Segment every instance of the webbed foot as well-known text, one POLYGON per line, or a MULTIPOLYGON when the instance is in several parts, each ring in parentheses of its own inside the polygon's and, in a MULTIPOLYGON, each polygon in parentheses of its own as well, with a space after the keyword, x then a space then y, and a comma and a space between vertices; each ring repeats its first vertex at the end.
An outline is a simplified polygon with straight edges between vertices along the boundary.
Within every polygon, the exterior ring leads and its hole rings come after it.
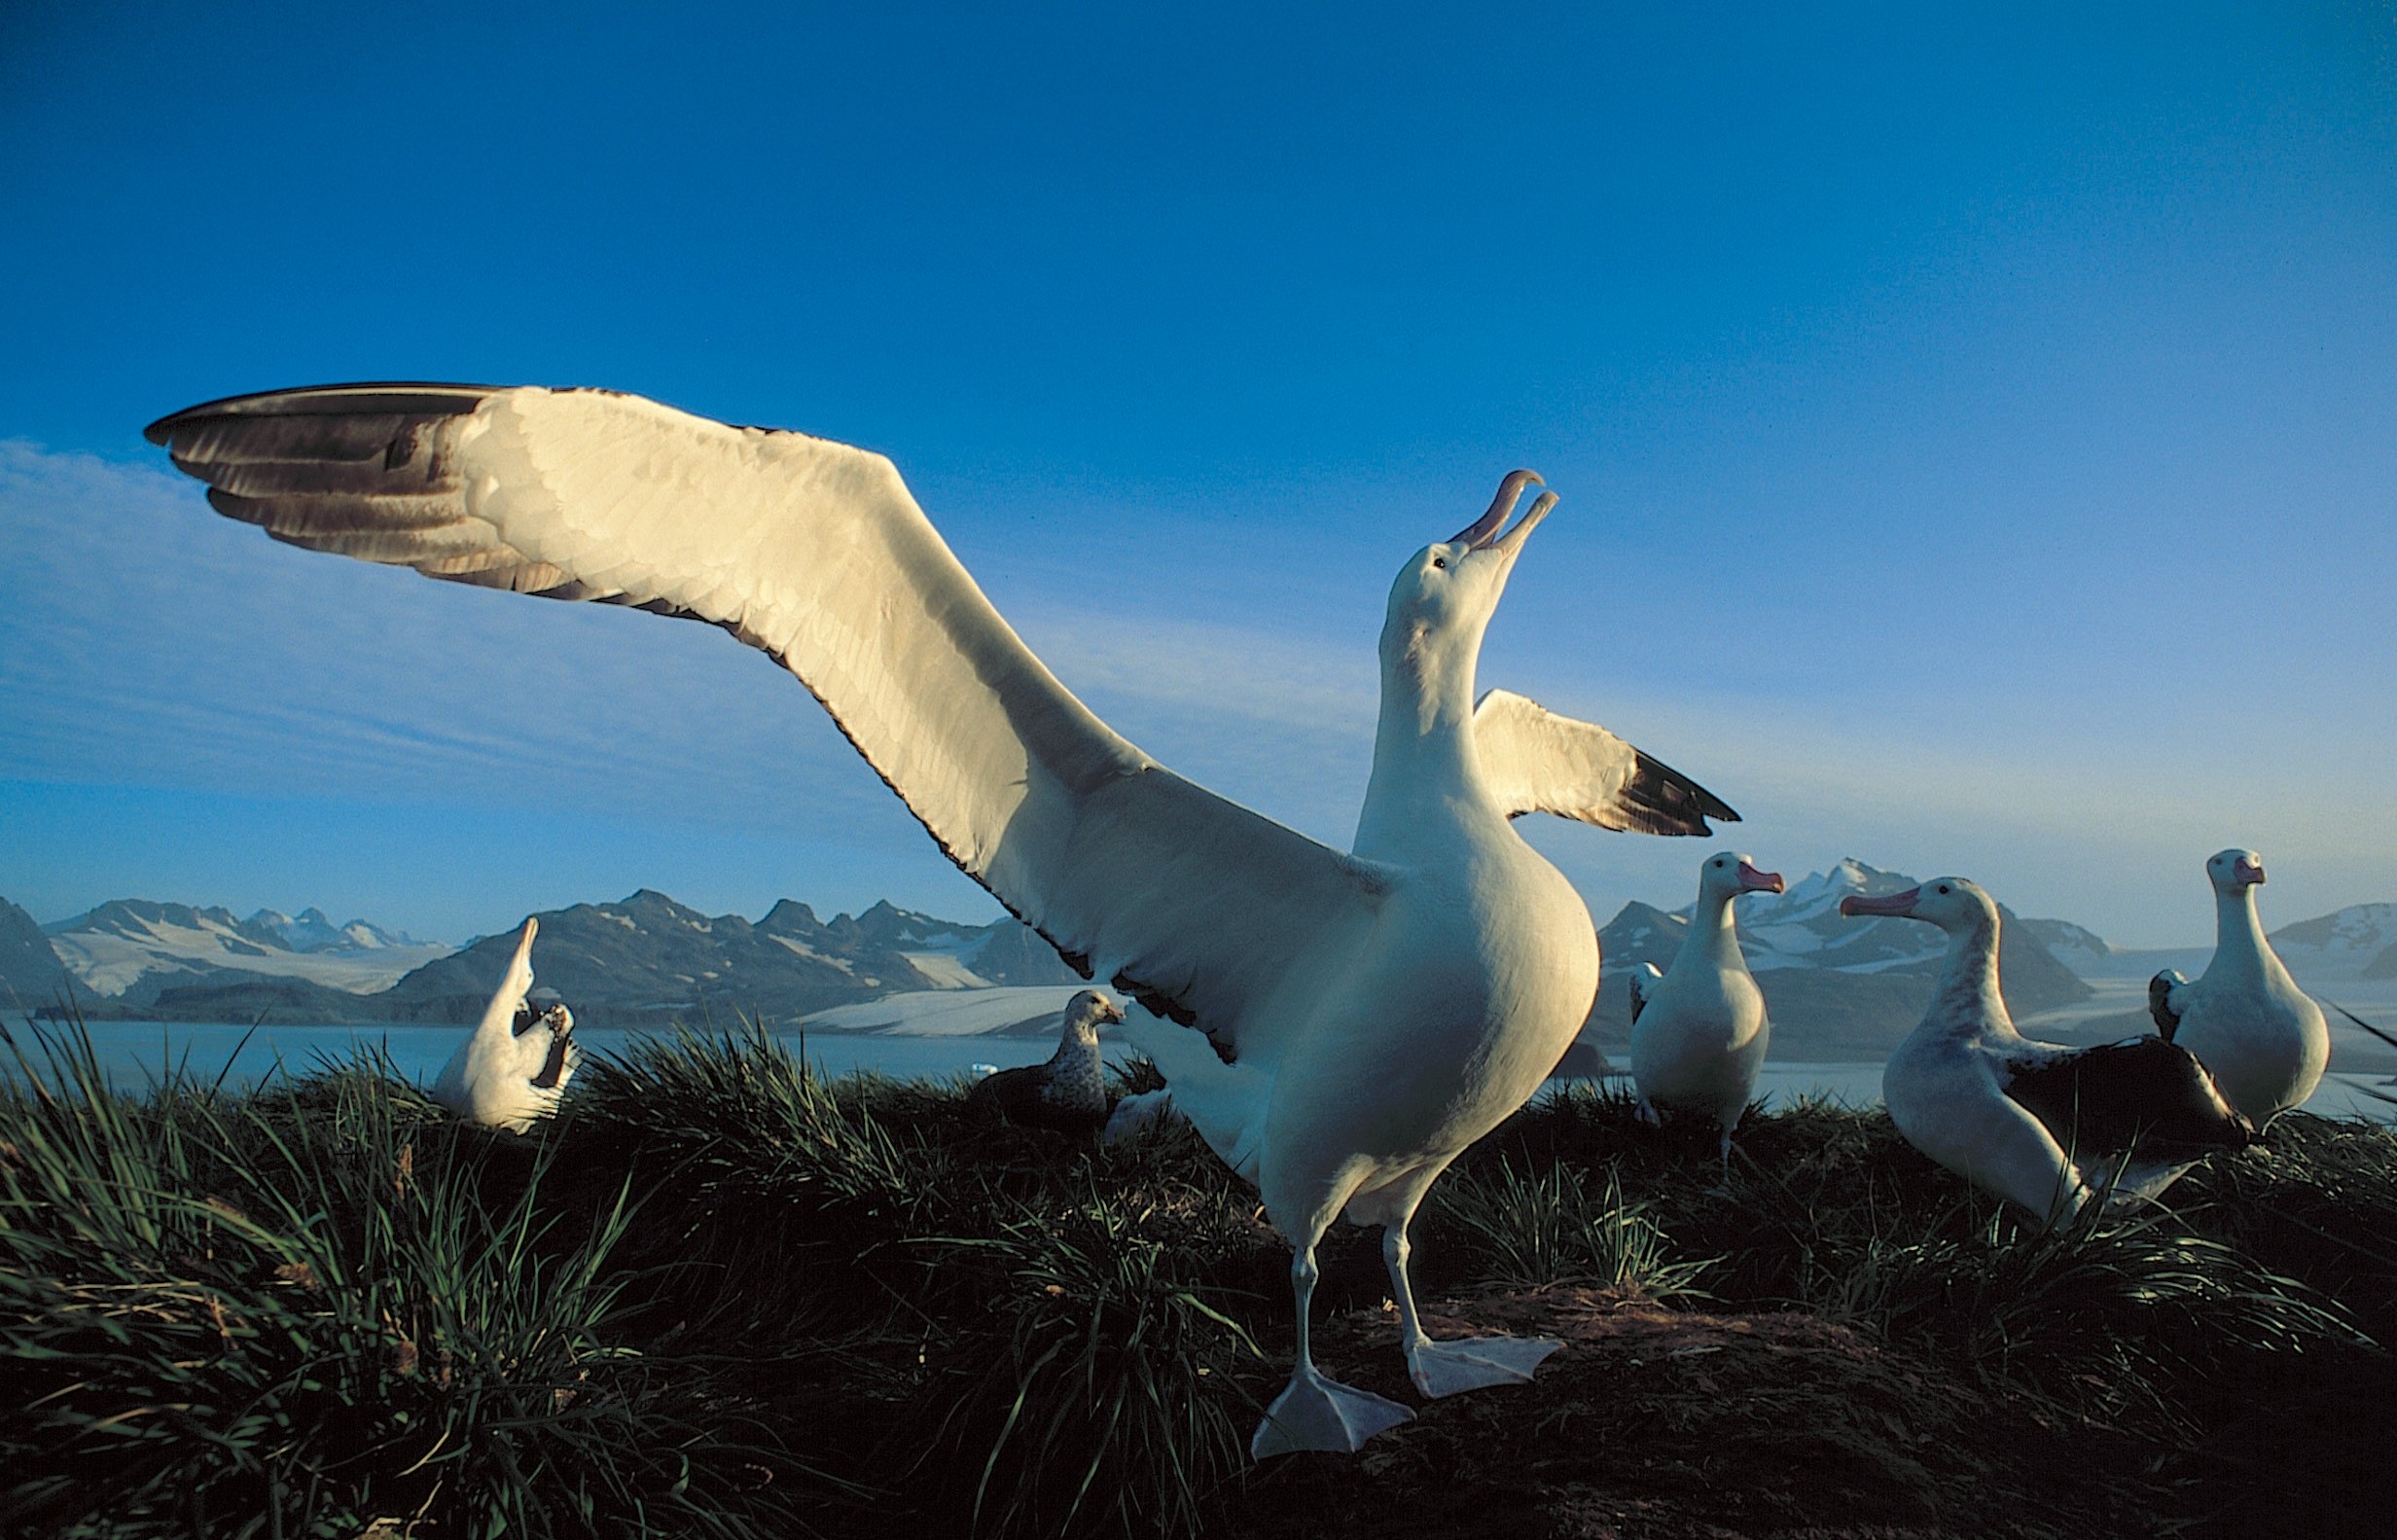
POLYGON ((1423 1342, 1407 1352, 1412 1381, 1427 1396, 1439 1397, 1493 1385, 1530 1382, 1536 1366, 1563 1345, 1556 1339, 1492 1336, 1423 1342))
POLYGON ((1250 1443, 1252 1457, 1259 1460, 1301 1450, 1352 1452, 1374 1435, 1414 1416, 1406 1406, 1314 1374, 1297 1375, 1270 1406, 1250 1443))

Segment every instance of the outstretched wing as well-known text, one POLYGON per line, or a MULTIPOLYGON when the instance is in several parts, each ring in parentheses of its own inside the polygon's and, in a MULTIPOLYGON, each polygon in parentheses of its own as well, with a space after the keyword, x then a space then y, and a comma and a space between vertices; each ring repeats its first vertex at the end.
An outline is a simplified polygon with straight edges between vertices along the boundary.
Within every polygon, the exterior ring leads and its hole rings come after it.
POLYGON ((1326 923, 1370 913, 1379 891, 1375 870, 1171 774, 1099 721, 1023 646, 940 538, 885 457, 803 434, 729 426, 619 393, 446 385, 349 385, 235 398, 180 412, 147 430, 182 469, 209 483, 212 505, 291 544, 413 568, 430 576, 548 596, 621 603, 714 623, 788 666, 955 862, 1089 976, 1094 964, 1143 1003, 1235 1044, 1250 1004, 1271 992, 1326 923))
POLYGON ((516 1019, 533 984, 534 977, 530 959, 538 928, 537 917, 527 916, 521 931, 519 944, 498 986, 487 1005, 476 1036, 498 1041, 502 1033, 514 1038, 516 1019))
POLYGON ((1704 788, 1596 725, 1553 713, 1524 697, 1494 689, 1484 695, 1475 711, 1474 734, 1486 784, 1510 818, 1533 811, 1548 812, 1613 830, 1675 836, 1711 834, 1706 818, 1739 822, 1739 815, 1704 788))
POLYGON ((2149 1011, 2163 1039, 2168 1043, 2174 1039, 2182 1014, 2174 1008, 2171 1001, 2172 992, 2189 982, 2176 970, 2165 969, 2151 978, 2148 987, 2149 1011))

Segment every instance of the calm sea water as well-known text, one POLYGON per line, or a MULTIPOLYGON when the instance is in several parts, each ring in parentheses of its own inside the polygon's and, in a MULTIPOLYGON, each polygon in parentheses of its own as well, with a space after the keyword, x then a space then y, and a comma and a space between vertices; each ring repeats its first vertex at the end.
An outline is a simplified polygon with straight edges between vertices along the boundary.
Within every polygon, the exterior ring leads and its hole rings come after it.
MULTIPOLYGON (((131 1092, 155 1083, 169 1066, 231 1086, 246 1086, 278 1073, 303 1074, 379 1045, 399 1072, 428 1087, 469 1029, 465 1027, 379 1024, 258 1026, 142 1022, 99 1022, 87 1027, 100 1065, 116 1084, 131 1092)), ((904 1079, 944 1079, 971 1074, 977 1065, 1007 1067, 1044 1062, 1055 1050, 1052 1039, 1009 1037, 931 1037, 809 1033, 803 1040, 806 1057, 828 1075, 869 1070, 904 1079)), ((1861 1107, 1880 1100, 1880 1066, 1878 1062, 1768 1062, 1758 1088, 1769 1106, 1781 1106, 1800 1096, 1827 1097, 1861 1107)), ((2389 1121, 2397 1107, 2372 1096, 2364 1087, 2397 1094, 2376 1074, 2327 1077, 2306 1110, 2330 1117, 2365 1116, 2389 1121)), ((620 1052, 645 1033, 578 1026, 576 1035, 591 1052, 620 1052)), ((800 1033, 776 1035, 790 1053, 803 1051, 800 1033)), ((0 1075, 16 1074, 13 1057, 0 1053, 0 1075)), ((29 1048, 27 1028, 18 1022, 7 1029, 29 1048)), ((1118 1061, 1127 1050, 1111 1042, 1107 1057, 1118 1061)))
MULTIPOLYGON (((280 1073, 301 1075, 379 1046, 400 1073, 428 1087, 472 1028, 414 1024, 243 1025, 140 1022, 94 1022, 87 1027, 98 1062, 115 1083, 130 1091, 156 1082, 170 1065, 200 1079, 243 1087, 280 1073)), ((805 1056, 828 1075, 869 1070, 906 1079, 941 1079, 971 1073, 978 1063, 1003 1068, 1044 1062, 1055 1052, 1055 1040, 1010 1037, 947 1038, 810 1033, 804 1038, 805 1056)), ((584 1026, 574 1033, 589 1052, 620 1053, 647 1033, 584 1026)), ((788 1052, 801 1053, 803 1038, 794 1033, 775 1035, 788 1052)), ((31 1046, 26 1028, 15 1022, 8 1028, 21 1045, 31 1046)), ((0 1055, 0 1073, 16 1073, 13 1056, 0 1055)))

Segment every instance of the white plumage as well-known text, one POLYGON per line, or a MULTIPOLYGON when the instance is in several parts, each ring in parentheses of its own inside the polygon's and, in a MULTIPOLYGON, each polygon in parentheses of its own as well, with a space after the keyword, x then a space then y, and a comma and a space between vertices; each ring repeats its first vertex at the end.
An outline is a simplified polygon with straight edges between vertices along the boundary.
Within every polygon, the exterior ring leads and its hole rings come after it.
POLYGON ((1733 1131, 1751 1101, 1770 1041, 1770 1023, 1763 995, 1744 960, 1736 935, 1734 901, 1743 891, 1785 891, 1782 877, 1758 870, 1744 852, 1713 855, 1701 864, 1699 893, 1687 934, 1668 970, 1660 975, 1650 964, 1631 974, 1632 1007, 1630 1064, 1644 1115, 1654 1121, 1657 1109, 1703 1114, 1721 1128, 1721 1154, 1727 1165, 1733 1131))
POLYGON ((530 960, 538 919, 527 917, 511 962, 475 1031, 457 1049, 435 1081, 434 1097, 464 1121, 524 1133, 535 1120, 552 1115, 580 1060, 580 1047, 571 1039, 572 1014, 562 1003, 535 1013, 525 1003, 534 979, 530 960))
POLYGON ((2251 850, 2233 848, 2216 853, 2206 864, 2217 911, 2217 949, 2205 972, 2194 983, 2167 969, 2150 983, 2150 1009, 2164 1037, 2190 1050, 2209 1068, 2230 1102, 2259 1127, 2312 1095, 2326 1068, 2331 1045, 2326 1021, 2316 1003, 2300 990, 2264 935, 2254 890, 2266 881, 2262 860, 2251 850))
POLYGON ((1428 1343, 1407 1285, 1405 1222, 1440 1169, 1531 1093, 1584 1020, 1596 983, 1594 931, 1571 885, 1508 829, 1512 814, 1542 808, 1613 828, 1698 834, 1727 806, 1610 734, 1496 692, 1475 711, 1474 674, 1482 634, 1526 535, 1555 502, 1546 495, 1501 539, 1530 473, 1511 475, 1488 513, 1453 540, 1421 551, 1399 575, 1382 639, 1383 701, 1375 763, 1353 855, 1331 849, 1176 776, 1111 731, 1059 685, 992 609, 881 456, 797 434, 734 428, 611 393, 447 386, 345 386, 236 399, 184 412, 150 428, 224 511, 290 541, 487 587, 625 603, 710 621, 772 654, 796 673, 954 861, 1086 972, 1213 1041, 1150 1021, 1134 1039, 1165 1068, 1179 1109, 1260 1192, 1297 1254, 1298 1366, 1252 1446, 1260 1455, 1300 1448, 1349 1449, 1406 1410, 1321 1379, 1305 1335, 1314 1241, 1338 1212, 1388 1226, 1387 1253, 1413 1377, 1430 1393, 1522 1378, 1550 1344, 1428 1343))

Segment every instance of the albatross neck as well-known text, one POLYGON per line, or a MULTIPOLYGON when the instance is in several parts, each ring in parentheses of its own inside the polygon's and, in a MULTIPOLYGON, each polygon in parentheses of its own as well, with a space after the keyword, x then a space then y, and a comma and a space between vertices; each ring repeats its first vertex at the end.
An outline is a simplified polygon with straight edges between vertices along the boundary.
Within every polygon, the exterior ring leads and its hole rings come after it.
POLYGON ((1373 766, 1354 844, 1355 853, 1367 856, 1404 856, 1476 819, 1499 816, 1486 787, 1473 736, 1473 701, 1481 627, 1475 626, 1468 636, 1395 638, 1385 630, 1382 648, 1382 685, 1373 766))
POLYGON ((1701 888, 1693 910, 1686 947, 1694 949, 1697 956, 1715 966, 1736 961, 1744 968, 1744 958, 1738 948, 1734 904, 1737 891, 1713 891, 1701 888))
POLYGON ((1984 913, 1964 928, 1949 932, 1949 947, 1945 964, 1932 997, 1930 1012, 1948 1022, 1950 1032, 1971 1036, 1987 1026, 2007 1036, 2017 1035, 1999 987, 1998 954, 2000 923, 1996 915, 1984 913))
POLYGON ((2243 884, 2227 892, 2217 889, 2217 947, 2214 960, 2207 971, 2224 970, 2244 978, 2261 979, 2269 970, 2265 959, 2271 955, 2257 911, 2254 885, 2243 884))
POLYGON ((1087 1038, 1070 1028, 1061 1033, 1058 1048, 1045 1066, 1051 1099, 1104 1103, 1105 1087, 1102 1052, 1095 1035, 1087 1038))

